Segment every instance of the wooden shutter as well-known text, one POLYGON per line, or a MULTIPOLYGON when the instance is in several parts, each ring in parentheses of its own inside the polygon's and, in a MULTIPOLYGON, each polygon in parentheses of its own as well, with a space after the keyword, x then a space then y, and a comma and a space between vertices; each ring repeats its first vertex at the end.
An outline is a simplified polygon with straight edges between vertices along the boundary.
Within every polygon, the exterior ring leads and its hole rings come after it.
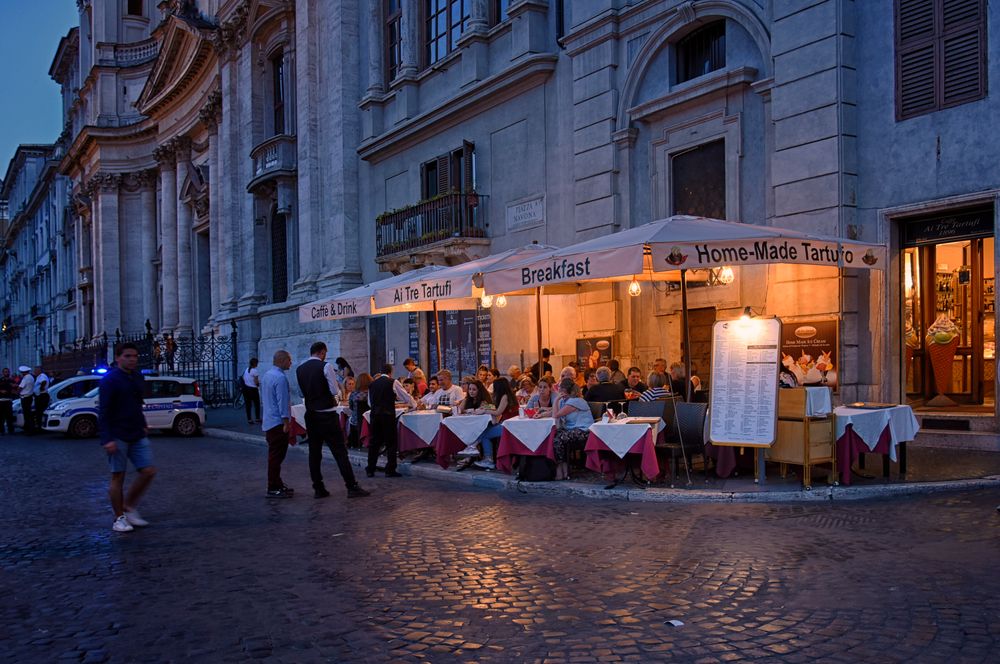
POLYGON ((982 0, 942 0, 942 35, 941 52, 943 81, 940 100, 942 107, 951 106, 981 98, 985 95, 986 69, 985 9, 982 0))
POLYGON ((467 141, 463 141, 462 158, 462 190, 466 192, 474 191, 473 157, 474 149, 474 143, 467 141))
POLYGON ((436 158, 437 184, 437 194, 443 194, 447 193, 451 190, 450 163, 449 155, 444 155, 436 158))

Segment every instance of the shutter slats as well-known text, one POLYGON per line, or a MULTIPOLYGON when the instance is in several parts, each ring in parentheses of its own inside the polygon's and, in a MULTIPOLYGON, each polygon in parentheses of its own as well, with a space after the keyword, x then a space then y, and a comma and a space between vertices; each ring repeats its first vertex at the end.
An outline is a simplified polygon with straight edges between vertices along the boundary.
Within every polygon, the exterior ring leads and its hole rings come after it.
POLYGON ((980 32, 977 30, 946 39, 943 43, 943 69, 944 73, 943 102, 947 104, 966 99, 973 99, 981 95, 981 85, 980 32))
POLYGON ((900 96, 901 113, 904 117, 935 107, 934 48, 932 44, 900 55, 900 96))
POLYGON ((934 33, 934 0, 899 0, 899 40, 903 45, 910 40, 931 37, 934 33))
POLYGON ((980 16, 981 4, 981 0, 943 0, 942 12, 944 28, 946 31, 961 26, 962 23, 969 22, 978 22, 980 16))

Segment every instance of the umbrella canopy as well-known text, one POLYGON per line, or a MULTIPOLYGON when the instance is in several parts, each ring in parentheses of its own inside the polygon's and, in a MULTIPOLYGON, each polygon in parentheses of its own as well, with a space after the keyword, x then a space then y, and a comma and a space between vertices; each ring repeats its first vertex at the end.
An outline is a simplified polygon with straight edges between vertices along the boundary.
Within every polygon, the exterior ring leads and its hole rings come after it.
POLYGON ((438 301, 445 301, 456 298, 468 298, 481 296, 480 275, 487 270, 513 269, 522 264, 538 261, 555 251, 555 247, 533 244, 426 273, 411 272, 408 279, 399 280, 379 287, 374 294, 375 305, 381 309, 409 305, 413 306, 438 301))
MULTIPOLYGON (((445 268, 441 266, 428 266, 416 270, 400 274, 330 296, 299 307, 299 322, 310 322, 324 320, 333 320, 400 312, 429 311, 434 307, 431 301, 379 308, 375 305, 373 296, 378 288, 407 280, 420 278, 445 268)), ((467 299, 450 302, 451 308, 475 308, 475 302, 467 299)))
POLYGON ((822 236, 792 230, 689 216, 676 216, 565 247, 542 256, 536 261, 514 265, 495 265, 484 269, 482 276, 484 291, 488 294, 505 293, 557 283, 638 279, 664 281, 676 277, 676 271, 757 264, 792 263, 863 269, 882 268, 886 262, 886 247, 879 245, 822 236))

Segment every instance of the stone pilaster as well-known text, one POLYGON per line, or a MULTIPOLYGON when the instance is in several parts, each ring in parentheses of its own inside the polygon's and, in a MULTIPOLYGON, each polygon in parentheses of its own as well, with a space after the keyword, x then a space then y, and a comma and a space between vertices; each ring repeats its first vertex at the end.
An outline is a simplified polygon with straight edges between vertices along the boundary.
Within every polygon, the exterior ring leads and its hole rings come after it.
POLYGON ((402 0, 401 31, 401 61, 397 78, 406 78, 415 76, 418 72, 420 59, 420 17, 421 13, 419 0, 402 0))
POLYGON ((148 320, 154 328, 158 328, 159 318, 158 285, 156 281, 156 268, 155 264, 157 239, 156 234, 156 185, 158 173, 154 170, 148 170, 138 173, 138 182, 140 189, 140 204, 142 216, 140 228, 141 238, 140 245, 141 249, 143 308, 142 313, 144 321, 148 320))
POLYGON ((177 272, 177 205, 178 199, 175 154, 171 145, 166 145, 153 152, 160 165, 160 184, 161 224, 160 229, 161 261, 162 313, 160 317, 160 331, 173 333, 178 321, 177 272))
MULTIPOLYGON (((174 332, 177 337, 190 337, 193 333, 193 291, 192 234, 193 218, 191 205, 177 201, 176 231, 177 253, 176 261, 178 314, 177 325, 174 332)), ((190 140, 184 136, 176 140, 176 179, 178 194, 187 179, 190 168, 190 140)))
POLYGON ((369 0, 368 5, 367 23, 368 41, 368 84, 366 95, 371 96, 381 95, 384 90, 384 70, 385 66, 384 59, 385 21, 382 14, 383 4, 382 0, 369 0))
POLYGON ((119 248, 119 187, 121 183, 121 175, 105 173, 94 177, 94 190, 97 224, 95 235, 98 262, 95 266, 95 303, 97 310, 98 332, 113 335, 115 329, 120 328, 121 312, 121 293, 119 248))

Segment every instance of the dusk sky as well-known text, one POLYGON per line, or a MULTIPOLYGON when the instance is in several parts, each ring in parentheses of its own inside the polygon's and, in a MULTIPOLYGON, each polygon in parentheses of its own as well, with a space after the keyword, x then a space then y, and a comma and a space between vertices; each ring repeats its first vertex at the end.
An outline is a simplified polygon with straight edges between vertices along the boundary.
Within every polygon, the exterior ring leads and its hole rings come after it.
POLYGON ((0 24, 0 54, 6 65, 3 77, 4 100, 0 107, 0 179, 19 143, 53 143, 58 137, 62 128, 62 112, 58 85, 49 78, 48 72, 60 39, 70 28, 79 22, 75 0, 0 0, 0 11, 5 19, 0 24))

